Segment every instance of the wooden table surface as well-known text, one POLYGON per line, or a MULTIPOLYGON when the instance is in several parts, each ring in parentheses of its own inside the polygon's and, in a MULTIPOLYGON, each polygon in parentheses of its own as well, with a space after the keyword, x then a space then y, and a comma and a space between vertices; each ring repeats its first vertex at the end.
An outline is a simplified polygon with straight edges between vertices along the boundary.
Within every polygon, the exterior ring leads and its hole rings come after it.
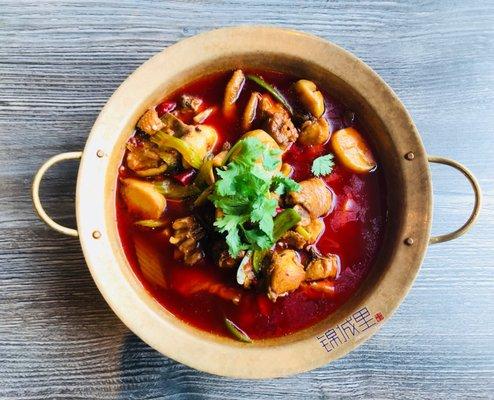
MULTIPOLYGON (((157 3, 146 1, 0 1, 0 399, 68 398, 72 399, 219 398, 285 399, 289 398, 394 399, 477 399, 494 398, 494 57, 494 3, 490 1, 366 1, 361 3, 314 1, 296 4, 289 0, 265 1, 180 1, 157 3), (81 150, 98 112, 123 79, 150 56, 180 39, 217 27, 253 23, 291 27, 320 35, 355 53, 379 73, 397 93, 412 114, 429 153, 455 158, 470 167, 479 179, 486 198, 479 222, 464 238, 430 248, 415 285, 396 314, 372 339, 344 358, 318 370, 282 379, 259 381, 232 380, 201 373, 163 357, 127 330, 106 305, 90 277, 77 239, 60 236, 43 225, 32 211, 30 190, 33 174, 44 160, 59 152, 81 150)), ((473 203, 470 189, 459 173, 444 167, 432 166, 435 200, 433 233, 443 233, 463 223, 473 203)), ((75 226, 73 203, 77 163, 68 163, 53 169, 42 188, 42 198, 49 212, 64 224, 75 226)))

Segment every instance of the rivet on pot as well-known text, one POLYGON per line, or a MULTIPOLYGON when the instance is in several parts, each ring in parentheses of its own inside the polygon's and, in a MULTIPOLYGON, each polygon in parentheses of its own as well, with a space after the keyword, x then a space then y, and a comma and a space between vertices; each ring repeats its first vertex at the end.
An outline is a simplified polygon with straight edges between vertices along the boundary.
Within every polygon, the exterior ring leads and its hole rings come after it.
POLYGON ((93 231, 92 236, 94 239, 98 239, 101 238, 101 234, 100 232, 96 230, 97 231, 93 231))
POLYGON ((413 238, 409 237, 405 239, 404 242, 406 245, 411 246, 415 243, 414 242, 413 238))
POLYGON ((96 154, 98 156, 96 157, 102 158, 104 155, 104 151, 100 149, 99 149, 96 154))
POLYGON ((415 157, 414 153, 412 152, 408 152, 407 154, 406 152, 405 159, 406 159, 410 161, 414 159, 415 157))

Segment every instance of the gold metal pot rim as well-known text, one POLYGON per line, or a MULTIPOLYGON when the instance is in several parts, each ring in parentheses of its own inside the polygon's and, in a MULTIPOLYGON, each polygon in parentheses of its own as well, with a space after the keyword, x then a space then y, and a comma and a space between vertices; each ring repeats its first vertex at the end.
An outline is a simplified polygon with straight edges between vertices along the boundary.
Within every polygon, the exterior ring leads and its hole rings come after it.
MULTIPOLYGON (((40 201, 38 191, 42 176, 50 166, 62 160, 81 157, 81 152, 67 153, 53 157, 42 166, 33 183, 33 200, 40 217, 54 229, 79 238, 90 271, 100 291, 117 316, 139 337, 161 353, 196 369, 219 375, 248 378, 265 378, 282 376, 309 370, 323 365, 348 353, 378 331, 381 321, 356 335, 340 338, 340 343, 329 350, 321 343, 332 329, 340 328, 353 315, 364 308, 387 320, 407 294, 418 272, 429 241, 432 212, 432 190, 427 156, 415 126, 405 108, 393 92, 373 70, 352 54, 321 38, 297 31, 268 27, 235 27, 210 31, 179 42, 151 58, 126 79, 109 99, 92 128, 82 155, 77 182, 76 201, 77 231, 62 227, 46 215, 40 201), (281 338, 260 341, 253 344, 243 344, 200 331, 179 320, 161 306, 144 288, 133 273, 124 255, 116 227, 115 202, 116 179, 125 144, 141 114, 164 96, 197 77, 218 70, 228 69, 245 65, 268 69, 287 70, 328 83, 336 91, 351 92, 353 106, 364 114, 376 135, 376 144, 387 168, 388 204, 393 222, 387 232, 385 247, 380 257, 379 267, 351 299, 327 319, 306 330, 281 338)), ((474 211, 465 225, 451 234, 431 239, 431 243, 449 240, 462 234, 474 223, 480 208, 481 197, 478 183, 467 169, 454 161, 435 157, 430 161, 445 163, 458 169, 470 180, 476 196, 474 211)))

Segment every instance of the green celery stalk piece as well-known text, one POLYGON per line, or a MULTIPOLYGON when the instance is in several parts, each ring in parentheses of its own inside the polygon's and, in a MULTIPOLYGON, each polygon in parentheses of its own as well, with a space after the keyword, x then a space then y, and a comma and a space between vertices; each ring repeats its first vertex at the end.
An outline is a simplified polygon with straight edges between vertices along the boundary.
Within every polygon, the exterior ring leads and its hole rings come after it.
POLYGON ((202 160, 193 147, 188 143, 182 139, 172 136, 160 131, 151 137, 151 140, 156 144, 161 147, 165 147, 172 148, 176 150, 183 156, 184 160, 194 168, 199 170, 202 164, 202 160))
POLYGON ((280 213, 274 218, 273 233, 273 237, 276 242, 286 231, 287 231, 297 224, 301 219, 300 215, 292 208, 289 208, 284 210, 280 213))

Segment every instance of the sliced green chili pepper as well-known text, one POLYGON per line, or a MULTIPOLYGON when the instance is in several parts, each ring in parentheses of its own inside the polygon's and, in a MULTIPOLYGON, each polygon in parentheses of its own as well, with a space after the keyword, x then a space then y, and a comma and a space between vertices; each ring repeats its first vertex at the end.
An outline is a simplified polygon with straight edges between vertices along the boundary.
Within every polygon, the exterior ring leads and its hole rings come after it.
POLYGON ((252 261, 252 265, 255 273, 257 274, 260 270, 261 269, 264 258, 268 253, 270 251, 266 250, 254 250, 253 252, 252 261))
POLYGON ((293 110, 287 100, 279 90, 275 87, 271 85, 258 76, 254 75, 247 75, 247 78, 258 84, 258 85, 266 90, 274 96, 277 100, 281 102, 291 115, 293 115, 293 110))
POLYGON ((140 226, 153 229, 162 227, 166 225, 166 221, 150 219, 146 219, 148 220, 143 220, 135 221, 134 224, 140 226))
POLYGON ((212 185, 215 181, 213 169, 213 159, 212 155, 209 155, 200 168, 197 176, 194 181, 194 185, 199 188, 212 185))
POLYGON ((151 137, 151 141, 152 141, 160 147, 172 148, 178 151, 183 156, 184 160, 194 168, 199 169, 202 164, 202 160, 193 147, 188 143, 182 139, 169 135, 161 131, 159 131, 151 137))
POLYGON ((252 339, 242 330, 234 323, 232 321, 225 317, 224 320, 226 326, 229 332, 238 340, 247 343, 252 343, 252 339))
POLYGON ((193 207, 197 207, 201 205, 206 201, 209 196, 213 191, 214 187, 214 185, 211 185, 202 192, 195 200, 193 204, 193 207))
POLYGON ((166 198, 177 199, 185 198, 199 194, 200 191, 194 185, 184 186, 172 183, 170 180, 166 180, 159 182, 155 182, 155 186, 158 191, 163 194, 166 198))

